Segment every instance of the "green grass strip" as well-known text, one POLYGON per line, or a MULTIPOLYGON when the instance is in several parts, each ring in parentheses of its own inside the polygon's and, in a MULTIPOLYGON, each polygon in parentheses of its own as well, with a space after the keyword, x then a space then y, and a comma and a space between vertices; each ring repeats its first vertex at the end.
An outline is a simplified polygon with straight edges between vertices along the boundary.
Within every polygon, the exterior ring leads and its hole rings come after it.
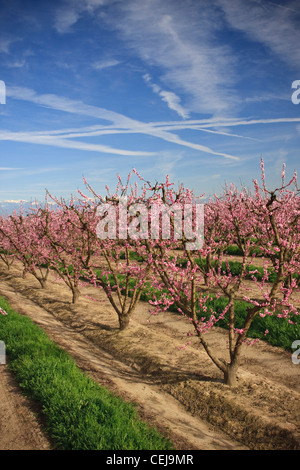
POLYGON ((15 312, 4 299, 0 296, 0 306, 8 313, 7 317, 0 314, 0 340, 4 341, 9 359, 9 364, 25 394, 38 401, 41 405, 49 434, 55 441, 57 448, 64 450, 165 450, 173 448, 171 442, 159 434, 155 428, 149 426, 140 419, 134 405, 124 402, 106 389, 93 381, 77 367, 73 359, 53 342, 47 336, 31 319, 15 312))

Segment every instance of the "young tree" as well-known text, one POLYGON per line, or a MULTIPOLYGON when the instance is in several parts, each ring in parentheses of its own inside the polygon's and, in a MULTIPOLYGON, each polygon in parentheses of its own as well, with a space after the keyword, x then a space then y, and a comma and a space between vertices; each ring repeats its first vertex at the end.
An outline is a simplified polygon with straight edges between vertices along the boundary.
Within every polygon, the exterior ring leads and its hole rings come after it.
POLYGON ((85 228, 92 238, 95 251, 94 256, 95 261, 85 273, 93 285, 103 289, 114 310, 118 316, 120 330, 126 329, 142 293, 144 286, 148 280, 152 269, 152 264, 140 239, 140 226, 138 216, 133 209, 144 199, 145 193, 141 197, 137 193, 137 187, 133 188, 130 184, 130 173, 125 186, 122 182, 119 176, 116 192, 112 195, 107 187, 107 194, 104 198, 96 193, 85 180, 87 188, 93 196, 92 200, 81 193, 83 200, 83 205, 89 201, 90 210, 94 215, 89 224, 85 224, 85 228), (143 258, 143 265, 138 261, 143 258))
POLYGON ((45 287, 49 272, 49 267, 47 264, 48 252, 49 248, 43 233, 41 223, 41 218, 33 213, 29 213, 25 214, 21 206, 18 214, 15 210, 13 215, 9 216, 0 227, 0 232, 8 244, 9 248, 9 253, 13 253, 16 259, 20 261, 24 266, 23 277, 28 273, 32 274, 38 281, 41 287, 45 287))
POLYGON ((66 284, 72 292, 72 304, 76 304, 80 294, 79 284, 81 279, 84 275, 85 271, 89 269, 91 257, 94 252, 91 236, 85 226, 92 217, 92 214, 83 208, 79 209, 79 202, 72 198, 68 204, 64 199, 59 200, 50 195, 56 204, 54 208, 48 206, 40 211, 43 218, 43 226, 44 234, 48 241, 50 248, 48 255, 48 261, 50 266, 66 284))

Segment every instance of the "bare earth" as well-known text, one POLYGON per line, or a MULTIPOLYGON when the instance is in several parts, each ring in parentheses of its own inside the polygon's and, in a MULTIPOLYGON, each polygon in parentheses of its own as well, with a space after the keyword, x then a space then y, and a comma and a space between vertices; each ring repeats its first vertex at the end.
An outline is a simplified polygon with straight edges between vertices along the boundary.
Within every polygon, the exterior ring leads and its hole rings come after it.
MULTIPOLYGON (((30 317, 60 346, 71 354, 79 367, 95 380, 123 398, 137 404, 140 416, 171 438, 177 450, 300 449, 300 366, 292 363, 291 354, 261 342, 247 348, 245 344, 237 388, 230 388, 222 383, 222 375, 211 362, 195 337, 187 337, 191 325, 179 315, 169 312, 155 316, 150 314, 150 305, 140 303, 132 318, 128 329, 122 332, 118 330, 117 316, 102 291, 89 286, 82 286, 80 299, 75 307, 70 304, 71 294, 65 284, 52 275, 45 289, 41 289, 37 281, 29 275, 23 280, 21 268, 16 263, 8 273, 4 266, 0 266, 0 293, 15 310, 30 317), (181 349, 188 341, 192 341, 188 347, 181 349)), ((0 365, 0 449, 27 449, 40 450, 53 449, 53 445, 45 432, 38 405, 23 396, 7 365, 0 365)), ((212 346, 222 354, 227 338, 223 329, 215 329, 208 333, 212 346)))

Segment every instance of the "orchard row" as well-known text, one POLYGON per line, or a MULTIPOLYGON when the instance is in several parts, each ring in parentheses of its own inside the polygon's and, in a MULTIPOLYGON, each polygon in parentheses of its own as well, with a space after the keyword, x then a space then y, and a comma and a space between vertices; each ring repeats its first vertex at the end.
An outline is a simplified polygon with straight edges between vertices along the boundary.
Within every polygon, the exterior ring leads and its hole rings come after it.
MULTIPOLYGON (((176 218, 174 207, 184 210, 188 206, 196 209, 202 200, 182 185, 177 190, 167 177, 164 183, 151 185, 134 170, 124 185, 119 176, 116 191, 112 195, 108 189, 105 196, 98 195, 85 181, 88 196, 80 192, 68 202, 48 194, 44 204, 32 206, 29 212, 20 211, 0 218, 0 257, 8 269, 15 259, 21 262, 24 268, 24 277, 28 272, 38 280, 42 288, 46 288, 50 270, 56 271, 70 289, 74 304, 80 295, 80 282, 84 280, 104 290, 119 320, 120 329, 127 328, 131 316, 146 287, 151 285, 151 296, 148 300, 155 312, 174 308, 189 320, 203 347, 213 362, 224 374, 225 382, 231 385, 235 383, 242 345, 246 340, 247 333, 255 316, 278 315, 288 320, 298 314, 297 297, 299 290, 300 255, 300 204, 296 173, 289 182, 285 182, 285 167, 279 187, 271 191, 266 187, 263 160, 261 166, 261 184, 255 179, 253 193, 245 188, 238 189, 233 185, 228 186, 220 196, 216 195, 203 205, 204 221, 201 246, 197 245, 195 249, 188 249, 186 232, 176 218), (228 350, 222 355, 212 350, 205 332, 225 318, 228 323, 228 350), (163 207, 168 208, 169 226, 167 238, 164 231, 166 219, 152 216, 153 212, 147 209, 141 224, 141 208, 163 207), (247 314, 241 327, 237 328, 237 314, 234 303, 238 298, 248 302, 247 314), (216 312, 211 305, 212 294, 228 299, 223 312, 216 312), (239 269, 234 271, 228 253, 233 245, 240 255, 239 269), (120 219, 138 235, 133 237, 119 225, 120 219), (126 200, 125 220, 119 214, 123 208, 126 200), (254 262, 259 255, 260 271, 254 262), (110 220, 109 212, 120 217, 110 220), (248 287, 250 278, 254 288, 248 287), (102 226, 102 236, 98 235, 102 226)), ((197 238, 197 224, 192 211, 189 223, 193 229, 188 232, 197 238)), ((186 219, 181 222, 186 227, 186 219)))

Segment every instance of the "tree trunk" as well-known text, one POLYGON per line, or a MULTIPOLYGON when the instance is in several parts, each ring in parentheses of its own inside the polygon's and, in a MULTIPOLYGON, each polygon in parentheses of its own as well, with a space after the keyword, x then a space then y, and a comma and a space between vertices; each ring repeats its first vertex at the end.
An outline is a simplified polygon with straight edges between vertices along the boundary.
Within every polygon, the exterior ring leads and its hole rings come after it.
POLYGON ((237 366, 235 365, 228 365, 227 369, 224 373, 224 383, 227 385, 232 386, 236 386, 237 384, 237 366))
POLYGON ((44 289, 46 285, 46 280, 44 279, 38 278, 38 280, 40 284, 42 289, 44 289))
POLYGON ((76 304, 79 297, 80 296, 80 292, 78 288, 76 287, 72 289, 72 304, 76 304))
POLYGON ((124 315, 120 314, 119 317, 119 323, 120 331, 122 331, 126 329, 128 327, 129 323, 129 315, 124 315))

